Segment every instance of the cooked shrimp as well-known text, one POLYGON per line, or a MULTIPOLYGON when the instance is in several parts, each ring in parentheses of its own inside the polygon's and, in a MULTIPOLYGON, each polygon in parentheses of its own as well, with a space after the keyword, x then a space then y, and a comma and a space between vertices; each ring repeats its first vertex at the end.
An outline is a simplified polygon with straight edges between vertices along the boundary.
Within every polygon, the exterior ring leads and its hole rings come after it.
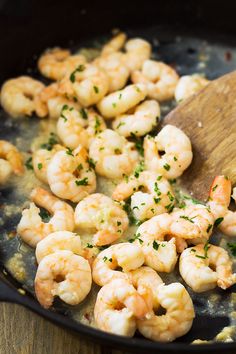
POLYGON ((129 222, 127 215, 120 205, 116 204, 112 199, 100 193, 96 193, 89 196, 80 201, 76 207, 75 212, 75 222, 77 227, 84 229, 92 230, 96 232, 93 238, 93 244, 100 246, 112 243, 122 236, 123 232, 127 229, 129 222))
MULTIPOLYGON (((231 191, 232 186, 230 181, 227 177, 223 176, 217 176, 214 180, 211 187, 209 199, 208 204, 217 222, 219 229, 224 233, 229 236, 236 236, 236 213, 228 209, 230 203, 231 191)), ((235 201, 234 197, 236 188, 233 188, 233 193, 232 197, 235 201)))
POLYGON ((135 149, 134 143, 128 142, 125 138, 121 136, 116 132, 110 129, 106 129, 92 140, 89 151, 90 158, 92 158, 96 164, 95 169, 97 173, 108 178, 121 178, 124 174, 129 175, 132 171, 138 161, 139 157, 138 153, 135 149))
POLYGON ((127 65, 131 72, 136 70, 140 70, 144 62, 150 58, 151 54, 151 46, 149 42, 140 38, 135 38, 128 40, 125 45, 125 48, 126 52, 124 55, 123 59, 125 64, 127 65))
POLYGON ((130 243, 122 243, 111 246, 101 252, 100 252, 94 261, 92 267, 92 274, 94 282, 99 285, 102 286, 108 283, 114 279, 123 279, 128 280, 129 276, 125 273, 138 268, 144 263, 144 256, 142 250, 137 245, 130 243), (114 270, 119 267, 122 268, 123 272, 114 270))
POLYGON ((38 64, 38 68, 42 75, 53 80, 61 80, 66 74, 70 73, 78 67, 86 62, 86 58, 82 55, 71 55, 71 51, 59 48, 54 48, 48 50, 39 57, 38 64))
POLYGON ((132 337, 134 335, 136 328, 136 318, 142 318, 148 313, 148 309, 143 299, 131 284, 123 279, 116 279, 102 287, 98 293, 94 311, 94 315, 97 326, 101 330, 119 335, 123 335, 132 337))
POLYGON ((105 96, 108 91, 109 87, 109 79, 105 71, 92 64, 88 64, 84 65, 81 65, 68 76, 67 76, 60 82, 59 87, 59 93, 66 95, 70 98, 76 97, 81 105, 85 107, 91 106, 99 102, 105 96))
POLYGON ((105 56, 101 56, 97 58, 92 63, 105 71, 109 79, 109 88, 108 92, 113 92, 122 89, 126 84, 128 80, 130 73, 129 68, 123 62, 123 56, 124 54, 120 52, 116 52, 105 56))
POLYGON ((186 283, 196 292, 202 292, 207 291, 214 288, 218 285, 221 289, 226 289, 236 283, 236 274, 232 274, 232 262, 226 250, 220 247, 206 243, 207 244, 200 244, 196 246, 184 250, 180 257, 180 261, 179 266, 180 273, 186 283))
POLYGON ((178 128, 172 125, 166 125, 157 135, 155 138, 149 136, 145 137, 144 142, 144 154, 145 164, 148 170, 154 171, 162 175, 168 179, 175 178, 179 177, 190 164, 193 156, 191 144, 190 140, 184 132, 178 128), (164 155, 160 156, 159 151, 164 152, 164 155))
POLYGON ((137 220, 142 220, 149 219, 156 215, 162 214, 169 210, 173 209, 175 200, 171 186, 169 182, 161 176, 154 172, 148 171, 144 171, 136 174, 136 175, 129 177, 127 182, 124 181, 117 185, 112 194, 113 199, 120 201, 124 200, 131 196, 131 209, 134 215, 137 220))
POLYGON ((38 95, 37 94, 35 98, 36 110, 36 114, 40 117, 42 118, 47 116, 50 118, 54 119, 58 119, 61 113, 63 107, 66 106, 72 107, 77 110, 81 110, 81 107, 74 96, 73 99, 66 98, 66 97, 61 95, 59 91, 59 85, 58 83, 54 83, 49 85, 40 91, 38 95))
POLYGON ((117 116, 126 112, 138 104, 145 99, 147 92, 145 85, 141 84, 136 85, 129 85, 124 88, 125 89, 110 94, 102 99, 97 105, 98 108, 103 117, 107 119, 113 118, 117 116))
POLYGON ((165 213, 157 216, 155 216, 151 219, 143 223, 138 229, 133 240, 135 244, 139 246, 142 250, 144 254, 145 260, 145 264, 159 272, 165 272, 169 273, 173 270, 177 261, 177 254, 175 242, 175 238, 173 237, 168 241, 164 241, 167 236, 173 236, 173 234, 170 234, 170 229, 172 218, 170 214, 165 213))
POLYGON ((133 134, 136 136, 141 136, 145 135, 155 128, 158 122, 160 115, 160 107, 158 103, 154 100, 148 100, 135 107, 134 112, 130 114, 126 114, 116 117, 112 124, 113 129, 117 131, 121 135, 127 137, 131 136, 133 134))
POLYGON ((116 35, 102 47, 101 55, 106 57, 107 55, 118 52, 124 46, 127 37, 125 33, 121 32, 116 35))
POLYGON ((90 291, 92 283, 91 274, 91 270, 88 261, 82 257, 73 253, 73 252, 65 250, 58 250, 51 254, 44 257, 38 267, 35 279, 35 291, 37 299, 44 308, 48 308, 53 305, 54 296, 59 296, 61 300, 71 305, 76 305, 83 301, 90 291))
POLYGON ((39 149, 33 152, 32 160, 33 164, 34 172, 36 176, 38 179, 46 184, 48 184, 47 173, 47 168, 49 163, 51 159, 57 151, 65 150, 65 148, 61 145, 57 144, 53 146, 52 150, 43 149, 39 149))
POLYGON ((5 184, 13 171, 16 175, 22 175, 24 171, 23 163, 23 159, 21 154, 16 147, 12 144, 4 140, 0 140, 0 184, 5 184))
POLYGON ((184 286, 179 283, 173 283, 169 285, 161 284, 158 288, 156 296, 159 303, 167 312, 163 315, 156 315, 154 313, 146 319, 140 320, 137 321, 138 329, 143 336, 155 341, 166 342, 170 342, 187 333, 190 329, 195 316, 194 307, 190 296, 184 286))
POLYGON ((164 284, 160 276, 151 268, 144 266, 141 267, 135 270, 133 270, 127 273, 128 274, 133 285, 137 290, 140 295, 142 296, 150 310, 154 309, 158 309, 159 305, 159 303, 157 297, 158 288, 160 284, 164 284))
POLYGON ((30 203, 30 208, 23 210, 21 219, 17 227, 17 232, 26 243, 33 247, 36 246, 38 242, 53 232, 58 231, 73 231, 74 227, 74 211, 72 207, 66 203, 60 200, 45 190, 41 188, 35 188, 31 194, 31 199, 34 203, 30 203), (48 211, 52 216, 49 222, 43 222, 39 214, 41 210, 35 206, 37 205, 41 206, 48 211))
POLYGON ((179 77, 175 70, 165 63, 152 60, 147 60, 143 62, 142 71, 134 71, 131 75, 131 79, 133 83, 137 84, 141 84, 141 83, 146 85, 148 97, 155 99, 162 102, 168 100, 172 99, 174 97, 175 89, 179 79, 179 77))
POLYGON ((171 233, 175 235, 184 239, 192 244, 204 243, 208 241, 209 238, 212 233, 214 221, 214 217, 209 208, 200 204, 194 205, 188 205, 187 208, 174 210, 174 212, 170 215, 172 216, 171 233))
POLYGON ((68 199, 74 202, 78 202, 89 194, 95 191, 96 187, 96 176, 94 170, 90 168, 88 161, 88 157, 87 152, 81 145, 75 150, 73 151, 69 149, 66 151, 60 151, 55 154, 50 161, 47 170, 47 176, 49 185, 53 193, 59 197, 64 199, 68 199))
POLYGON ((57 123, 57 133, 64 145, 72 149, 76 149, 80 145, 88 148, 90 144, 92 138, 94 138, 97 133, 102 131, 106 129, 106 125, 102 117, 92 110, 87 110, 83 109, 78 111, 71 107, 67 105, 62 108, 60 117, 57 123))
POLYGON ((58 231, 50 234, 39 242, 37 244, 35 253, 37 261, 39 264, 41 262, 43 258, 59 250, 67 250, 73 252, 73 254, 82 255, 81 241, 79 235, 68 231, 58 231))
POLYGON ((27 76, 22 76, 17 78, 8 80, 4 83, 1 89, 1 96, 0 98, 2 107, 11 117, 16 118, 24 116, 31 116, 36 109, 35 98, 40 91, 44 88, 44 84, 39 81, 27 76))
POLYGON ((179 80, 175 89, 175 98, 177 102, 181 102, 181 101, 186 99, 199 91, 207 85, 208 85, 209 81, 202 76, 198 74, 192 74, 194 75, 190 75, 182 76, 179 80))

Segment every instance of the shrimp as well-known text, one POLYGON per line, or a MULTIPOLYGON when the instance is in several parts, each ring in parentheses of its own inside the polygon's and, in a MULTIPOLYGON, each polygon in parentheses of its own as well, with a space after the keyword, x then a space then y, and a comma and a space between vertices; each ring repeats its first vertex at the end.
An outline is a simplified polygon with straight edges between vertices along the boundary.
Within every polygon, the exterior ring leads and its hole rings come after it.
POLYGON ((138 228, 134 237, 132 240, 135 244, 141 248, 144 254, 145 259, 144 263, 148 266, 160 272, 165 272, 169 273, 173 270, 177 261, 177 254, 174 235, 170 233, 170 229, 172 218, 170 214, 165 213, 160 215, 156 216, 145 222, 138 228), (168 236, 173 236, 168 242, 163 240, 168 236))
POLYGON ((94 192, 96 188, 96 176, 94 171, 89 165, 88 161, 88 157, 86 149, 80 146, 75 150, 68 149, 65 151, 57 151, 51 159, 48 165, 47 172, 47 177, 49 185, 53 193, 57 196, 61 198, 70 200, 73 202, 78 202, 89 194, 94 192))
POLYGON ((81 105, 84 107, 88 107, 97 103, 105 96, 108 91, 109 87, 109 79, 107 75, 104 70, 92 64, 88 64, 84 65, 81 65, 76 69, 68 76, 68 74, 59 84, 59 93, 65 95, 66 95, 70 98, 76 97, 81 105))
POLYGON ((158 122, 160 115, 160 107, 158 103, 154 100, 148 100, 135 107, 135 111, 130 114, 126 114, 116 117, 112 124, 113 129, 117 131, 121 136, 128 137, 133 135, 137 136, 141 136, 145 135, 155 128, 158 122))
POLYGON ((129 280, 129 275, 125 273, 138 268, 144 263, 144 256, 142 250, 137 245, 133 244, 127 242, 113 245, 106 249, 100 252, 94 261, 92 267, 92 274, 94 282, 99 285, 102 286, 110 282, 115 279, 122 279, 129 280), (122 268, 123 272, 115 270, 118 267, 122 268))
POLYGON ((43 149, 39 149, 33 152, 33 154, 32 159, 34 172, 37 178, 41 181, 46 184, 48 184, 47 173, 47 168, 49 163, 51 159, 57 151, 65 150, 66 149, 62 146, 58 144, 57 144, 53 146, 52 150, 43 149))
POLYGON ((186 240, 188 242, 192 244, 196 244, 203 243, 207 242, 209 238, 212 233, 214 221, 214 217, 209 208, 204 205, 199 204, 195 205, 190 205, 183 209, 177 209, 170 215, 172 216, 171 233, 186 240))
POLYGON ((23 159, 21 154, 16 147, 12 144, 4 140, 0 140, 0 184, 2 184, 6 183, 10 176, 13 171, 16 175, 22 175, 24 171, 23 163, 23 159))
POLYGON ((58 118, 57 125, 57 134, 65 146, 75 150, 79 145, 85 146, 83 147, 88 148, 92 139, 97 133, 102 131, 106 129, 106 125, 102 117, 92 110, 87 110, 83 109, 78 111, 71 107, 67 105, 63 107, 59 120, 58 118))
POLYGON ((160 284, 156 292, 157 299, 160 304, 167 312, 163 315, 156 315, 154 313, 146 318, 137 321, 138 331, 145 337, 152 340, 162 342, 170 342, 187 333, 190 329, 195 316, 194 307, 190 296, 185 288, 182 284, 176 282, 168 285, 160 284))
MULTIPOLYGON (((218 224, 219 229, 224 233, 229 236, 236 236, 236 213, 228 209, 230 203, 231 191, 232 186, 230 181, 227 177, 223 176, 216 176, 211 186, 208 204, 216 220, 216 224, 218 224)), ((235 201, 235 193, 236 189, 233 187, 233 193, 232 197, 235 201)))
POLYGON ((39 57, 38 63, 38 67, 41 74, 50 79, 55 80, 60 80, 67 74, 72 72, 77 67, 86 63, 86 58, 82 55, 71 55, 71 52, 69 50, 58 48, 57 47, 48 50, 39 57))
POLYGON ((132 108, 145 99, 147 92, 145 85, 141 84, 136 85, 129 85, 124 88, 125 89, 110 94, 103 98, 97 105, 98 109, 104 118, 109 119, 113 118, 128 111, 128 110, 132 108))
POLYGON ((30 197, 33 202, 28 209, 23 210, 21 219, 17 227, 17 231, 23 240, 32 247, 36 247, 37 243, 53 232, 58 231, 73 231, 74 227, 74 211, 72 207, 66 203, 60 200, 45 190, 41 188, 35 188, 32 192, 30 197), (36 205, 42 207, 48 211, 52 216, 49 222, 43 222, 40 215, 39 216, 40 210, 36 205))
POLYGON ((39 242, 37 244, 35 253, 37 261, 39 264, 41 262, 43 258, 59 250, 67 250, 73 252, 73 254, 82 255, 82 250, 80 236, 77 234, 67 231, 57 231, 50 234, 39 242))
POLYGON ((124 62, 128 67, 130 70, 132 72, 136 70, 140 70, 143 64, 150 58, 151 54, 151 46, 149 42, 140 38, 135 38, 128 40, 125 45, 125 47, 126 53, 125 53, 123 58, 124 62))
POLYGON ((94 309, 94 315, 97 326, 101 330, 119 335, 123 335, 132 337, 134 335, 136 328, 136 318, 143 318, 148 313, 148 309, 143 298, 138 293, 136 289, 128 282, 123 279, 116 279, 102 287, 98 293, 94 309))
POLYGON ((97 173, 108 178, 121 178, 124 174, 129 175, 132 171, 138 161, 139 157, 137 150, 136 151, 134 143, 128 142, 125 138, 121 136, 116 132, 110 129, 106 129, 92 140, 89 151, 90 158, 94 159, 95 165, 95 169, 97 173))
POLYGON ((196 292, 202 292, 210 290, 218 286, 223 289, 226 289, 236 283, 236 274, 232 274, 232 262, 226 250, 220 247, 206 243, 207 244, 200 244, 196 246, 188 248, 184 250, 180 257, 179 268, 180 273, 185 282, 196 292))
POLYGON ((108 77, 109 81, 109 88, 108 93, 113 92, 122 89, 126 84, 128 80, 130 73, 129 68, 123 62, 123 53, 119 52, 115 52, 105 56, 101 56, 97 58, 92 63, 105 71, 108 77))
POLYGON ((30 116, 36 111, 36 107, 35 98, 40 91, 45 87, 44 84, 39 81, 27 76, 21 76, 16 78, 8 80, 4 83, 1 89, 1 96, 0 98, 2 107, 10 116, 14 118, 18 118, 24 116, 30 116))
POLYGON ((131 209, 134 215, 137 220, 144 220, 149 219, 156 215, 164 213, 168 210, 173 209, 175 200, 171 186, 169 182, 161 176, 154 172, 148 171, 141 172, 136 172, 134 176, 129 177, 128 182, 122 182, 116 186, 111 197, 115 200, 121 201, 126 199, 131 196, 131 209))
POLYGON ((109 55, 118 52, 124 45, 126 41, 127 37, 125 33, 121 32, 116 35, 109 41, 104 45, 101 52, 101 56, 107 57, 109 55))
POLYGON ((199 91, 207 85, 210 81, 206 79, 202 76, 198 74, 192 74, 194 75, 190 75, 182 76, 179 80, 175 89, 175 98, 177 102, 181 102, 181 101, 186 99, 199 91))
POLYGON ((122 236, 123 232, 127 229, 129 222, 126 212, 110 198, 100 193, 96 193, 89 196, 80 201, 76 207, 75 212, 75 222, 77 227, 84 229, 88 229, 93 230, 96 232, 93 238, 93 244, 97 246, 101 246, 112 243, 122 236))
POLYGON ((77 305, 86 298, 91 289, 92 282, 91 271, 88 261, 82 257, 73 253, 73 252, 66 250, 59 250, 44 257, 41 261, 38 267, 35 279, 35 291, 37 299, 44 308, 48 308, 53 305, 54 296, 59 296, 61 300, 70 305, 77 305))
POLYGON ((36 113, 39 117, 43 118, 47 116, 52 119, 58 119, 60 115, 63 108, 63 107, 68 106, 73 108, 77 110, 81 110, 81 107, 77 101, 78 100, 74 97, 70 101, 70 99, 63 96, 59 93, 59 85, 58 83, 54 83, 49 85, 40 91, 38 95, 37 94, 35 98, 36 106, 36 113))
POLYGON ((172 99, 174 96, 175 91, 179 78, 179 77, 175 70, 165 63, 152 60, 147 60, 143 62, 142 71, 134 71, 131 75, 131 81, 136 84, 145 84, 147 89, 147 94, 149 98, 158 100, 160 102, 172 99))
POLYGON ((146 168, 149 170, 154 171, 160 174, 164 177, 168 179, 180 177, 184 171, 191 163, 193 157, 191 144, 190 140, 184 132, 176 127, 172 125, 166 125, 157 135, 155 138, 149 137, 151 136, 146 136, 144 140, 144 157, 146 168), (159 151, 164 151, 164 155, 160 156, 159 151))
POLYGON ((157 297, 158 288, 160 284, 164 284, 160 276, 158 275, 156 271, 151 268, 144 266, 141 267, 135 270, 133 270, 127 273, 130 278, 132 285, 137 289, 138 293, 142 296, 151 312, 152 309, 158 310, 159 304, 157 297))

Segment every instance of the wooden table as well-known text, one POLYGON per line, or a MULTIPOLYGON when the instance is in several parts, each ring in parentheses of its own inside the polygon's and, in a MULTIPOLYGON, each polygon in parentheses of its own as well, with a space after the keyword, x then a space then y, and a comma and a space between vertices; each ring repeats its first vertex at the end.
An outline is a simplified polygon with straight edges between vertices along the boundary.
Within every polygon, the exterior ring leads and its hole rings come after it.
POLYGON ((101 348, 99 345, 95 344, 88 340, 83 339, 77 335, 73 334, 54 325, 44 319, 20 306, 12 304, 1 303, 0 306, 0 354, 129 354, 119 351, 101 348))

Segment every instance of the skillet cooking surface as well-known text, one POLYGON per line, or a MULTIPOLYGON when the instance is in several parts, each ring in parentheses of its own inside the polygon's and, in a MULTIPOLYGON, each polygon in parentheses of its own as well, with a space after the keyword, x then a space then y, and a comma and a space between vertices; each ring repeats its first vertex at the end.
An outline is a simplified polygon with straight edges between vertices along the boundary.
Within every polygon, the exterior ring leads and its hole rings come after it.
MULTIPOLYGON (((140 31, 127 31, 129 37, 140 36, 149 40, 152 44, 155 59, 161 60, 174 66, 180 75, 188 74, 197 72, 205 74, 207 78, 213 79, 236 68, 236 46, 225 46, 212 40, 208 42, 204 40, 192 37, 182 37, 174 32, 162 30, 154 27, 140 31)), ((34 295, 33 282, 35 273, 37 268, 33 250, 21 243, 14 231, 20 218, 22 207, 30 190, 22 182, 20 188, 15 188, 14 183, 20 180, 13 177, 12 181, 0 189, 0 232, 1 236, 0 243, 0 258, 3 268, 21 283, 18 287, 23 287, 30 294, 34 295), (10 260, 13 256, 19 259, 27 276, 21 281, 21 276, 10 260)), ((198 295, 187 288, 193 300, 197 316, 194 321, 191 331, 177 341, 189 343, 196 339, 211 340, 226 326, 236 326, 236 321, 231 314, 236 310, 236 305, 231 301, 233 292, 236 291, 236 285, 225 292, 219 289, 198 295)), ((32 138, 38 135, 39 119, 34 117, 28 119, 16 120, 9 118, 1 109, 0 114, 0 139, 7 139, 16 144, 19 149, 25 152, 29 151, 32 138)), ((53 310, 76 320, 79 316, 80 309, 87 304, 85 302, 73 308, 56 301, 53 310)), ((174 106, 174 102, 162 104, 162 116, 166 115, 174 106)), ((25 73, 45 81, 40 77, 35 68, 29 68, 25 73)), ((93 41, 78 44, 72 46, 73 51, 80 47, 93 46, 93 41)), ((220 234, 215 233, 212 237, 212 243, 219 244, 220 234)), ((173 281, 173 275, 160 275, 168 283, 173 281)), ((236 330, 234 335, 232 331, 231 337, 236 341, 236 330)), ((104 38, 95 41, 104 43, 104 38)), ((148 343, 145 339, 142 343, 148 343)))

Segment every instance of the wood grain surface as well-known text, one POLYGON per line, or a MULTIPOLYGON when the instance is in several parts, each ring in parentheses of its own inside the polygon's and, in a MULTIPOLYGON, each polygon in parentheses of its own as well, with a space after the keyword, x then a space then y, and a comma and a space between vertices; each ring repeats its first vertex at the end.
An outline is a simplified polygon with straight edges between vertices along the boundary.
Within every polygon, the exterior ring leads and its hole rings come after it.
POLYGON ((1 303, 0 306, 0 354, 127 354, 129 353, 109 349, 93 343, 92 341, 86 340, 74 334, 56 326, 28 310, 18 305, 1 303))
POLYGON ((214 177, 219 174, 227 175, 235 185, 236 181, 236 89, 236 71, 233 72, 213 81, 201 91, 182 103, 175 109, 168 114, 164 121, 164 125, 168 124, 172 124, 182 129, 190 138, 193 148, 194 157, 192 163, 181 179, 188 191, 192 191, 194 196, 199 199, 203 200, 207 199, 209 189, 214 177))

